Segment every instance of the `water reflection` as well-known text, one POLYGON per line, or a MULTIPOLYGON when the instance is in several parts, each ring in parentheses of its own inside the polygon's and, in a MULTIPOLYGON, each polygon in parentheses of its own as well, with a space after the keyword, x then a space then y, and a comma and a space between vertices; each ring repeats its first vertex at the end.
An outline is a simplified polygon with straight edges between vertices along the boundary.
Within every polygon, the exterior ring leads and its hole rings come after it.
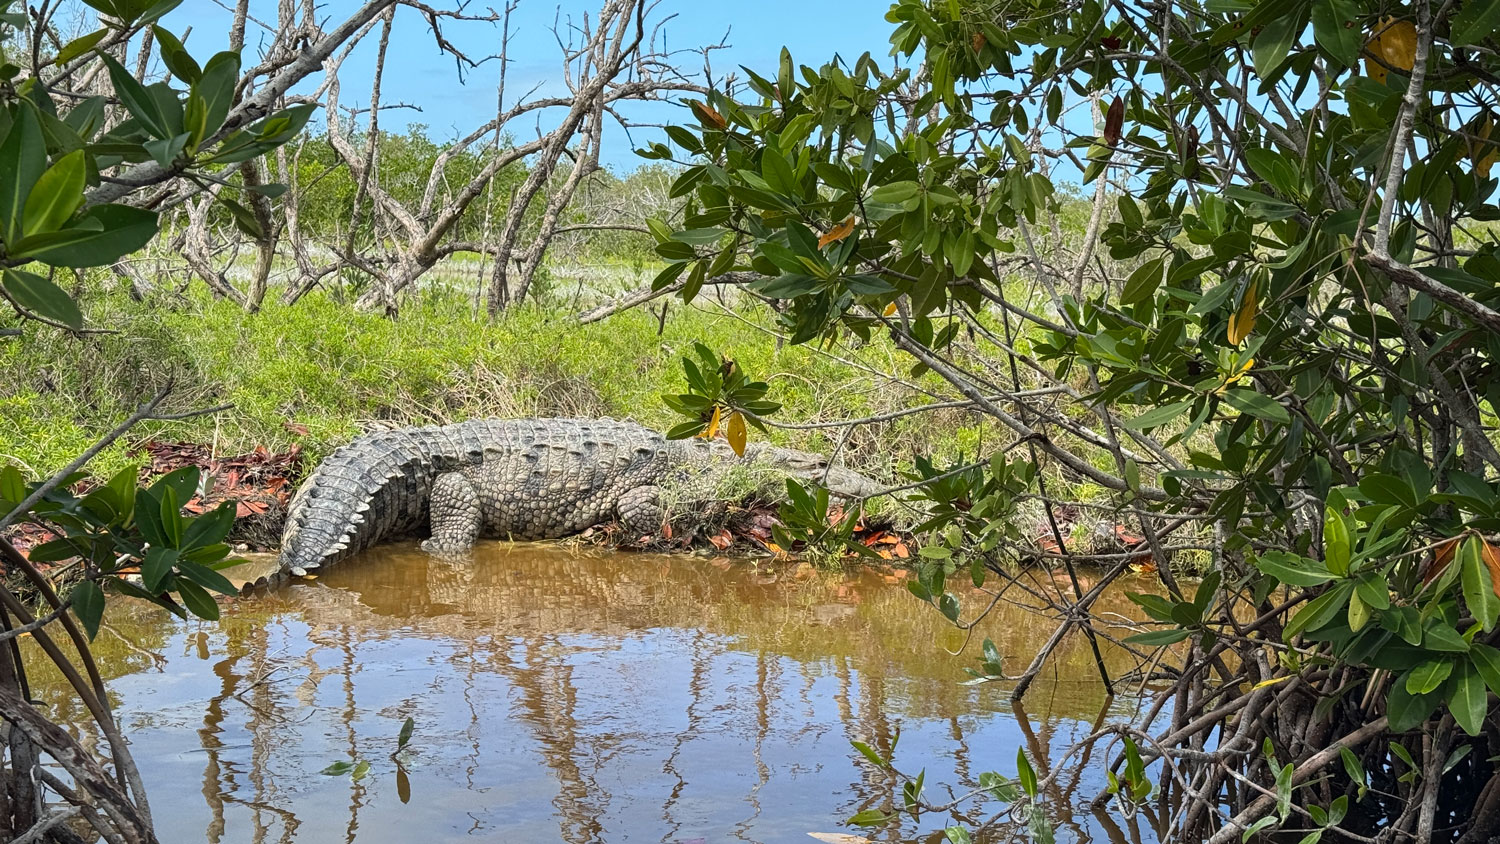
MULTIPOLYGON (((128 647, 101 646, 112 694, 146 778, 162 840, 223 842, 592 841, 796 841, 815 831, 834 831, 859 809, 899 806, 901 785, 859 761, 852 738, 887 749, 900 733, 897 761, 906 770, 926 769, 930 797, 973 786, 984 770, 1014 775, 1017 746, 1040 758, 1056 756, 1102 720, 1131 713, 1132 701, 1106 701, 1085 641, 1070 641, 1027 699, 1030 711, 1018 718, 1003 687, 959 685, 983 635, 994 639, 1014 670, 1024 667, 1051 630, 1030 616, 1001 605, 964 655, 948 657, 952 628, 887 575, 867 570, 831 574, 699 559, 585 553, 549 546, 491 544, 463 566, 436 561, 406 545, 376 549, 316 581, 228 607, 219 624, 182 624, 140 606, 110 617, 118 635, 168 655, 157 667, 128 647), (367 775, 324 776, 318 772, 338 761, 370 763, 367 775), (411 746, 397 761, 397 733, 407 716, 417 725, 411 746)), ((1064 839, 1135 840, 1106 820, 1064 812, 1064 839)), ((1102 773, 1097 765, 1058 778, 1058 804, 1096 793, 1102 773)), ((943 818, 873 833, 882 842, 932 838, 943 818)), ((963 820, 980 823, 997 808, 992 804, 964 809, 963 820)), ((1098 611, 1129 614, 1128 601, 1106 598, 1098 611)), ((984 596, 974 592, 964 602, 977 610, 984 596)))

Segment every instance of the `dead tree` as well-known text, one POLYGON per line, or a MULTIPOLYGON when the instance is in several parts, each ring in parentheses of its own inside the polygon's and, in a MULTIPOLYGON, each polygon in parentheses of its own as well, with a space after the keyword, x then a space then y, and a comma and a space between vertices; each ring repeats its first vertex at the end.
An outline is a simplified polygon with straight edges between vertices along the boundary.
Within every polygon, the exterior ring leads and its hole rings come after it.
MULTIPOLYGON (((354 117, 342 109, 338 74, 348 50, 328 62, 325 104, 330 145, 358 183, 355 217, 368 213, 374 238, 362 252, 352 235, 336 247, 337 260, 367 273, 376 281, 358 299, 359 307, 395 310, 395 298, 442 259, 462 251, 490 256, 492 263, 485 299, 492 315, 525 298, 569 201, 597 170, 604 120, 615 116, 611 107, 624 101, 653 99, 702 88, 671 68, 668 55, 655 49, 647 27, 649 0, 605 0, 597 14, 575 27, 554 29, 564 59, 562 68, 568 96, 523 98, 506 105, 504 68, 511 37, 509 18, 514 2, 500 14, 505 33, 498 58, 501 69, 496 116, 444 148, 431 167, 421 200, 409 208, 381 187, 379 149, 380 84, 388 27, 383 27, 363 146, 355 136, 354 117), (524 163, 528 176, 515 192, 492 239, 487 233, 480 241, 456 239, 455 230, 503 170, 524 163), (505 130, 527 119, 539 121, 560 113, 556 126, 525 143, 505 144, 505 130), (485 163, 471 178, 455 187, 449 183, 449 166, 457 157, 475 149, 483 153, 485 163)), ((317 283, 308 275, 286 292, 291 302, 317 283)))

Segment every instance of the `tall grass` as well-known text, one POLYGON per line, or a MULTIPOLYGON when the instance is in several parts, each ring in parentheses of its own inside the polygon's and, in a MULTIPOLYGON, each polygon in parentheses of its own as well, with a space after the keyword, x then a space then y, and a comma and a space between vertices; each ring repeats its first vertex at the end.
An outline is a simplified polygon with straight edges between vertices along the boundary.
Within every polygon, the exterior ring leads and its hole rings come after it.
MULTIPOLYGON (((90 468, 102 475, 136 461, 128 453, 150 437, 210 443, 222 454, 301 445, 313 460, 371 426, 440 423, 485 416, 613 416, 663 428, 674 421, 658 396, 683 389, 679 360, 697 340, 734 357, 747 372, 769 381, 788 421, 857 418, 923 401, 919 393, 840 363, 830 353, 888 373, 904 369, 897 353, 883 343, 825 353, 810 347, 779 346, 774 336, 755 324, 765 311, 673 307, 664 323, 645 310, 627 312, 595 325, 578 326, 565 306, 520 307, 495 323, 475 314, 468 296, 436 285, 407 301, 397 321, 359 311, 319 293, 288 307, 272 304, 253 316, 194 287, 185 292, 136 303, 117 290, 89 289, 83 296, 90 323, 119 332, 76 339, 43 327, 27 326, 25 336, 0 342, 0 463, 15 463, 34 476, 61 467, 171 379, 177 384, 168 406, 175 412, 230 402, 232 409, 187 421, 149 423, 102 454, 90 468)), ((846 461, 886 477, 915 453, 972 455, 982 437, 979 416, 955 410, 939 417, 917 416, 863 430, 841 448, 846 461)), ((836 448, 839 428, 816 431, 773 431, 772 440, 824 452, 836 448)))

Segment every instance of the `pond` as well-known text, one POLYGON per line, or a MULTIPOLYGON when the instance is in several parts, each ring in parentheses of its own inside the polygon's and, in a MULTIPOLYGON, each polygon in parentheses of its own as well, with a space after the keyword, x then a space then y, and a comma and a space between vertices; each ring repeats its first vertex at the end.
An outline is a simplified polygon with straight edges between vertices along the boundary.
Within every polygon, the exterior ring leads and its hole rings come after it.
MULTIPOLYGON (((865 567, 823 573, 804 566, 489 543, 467 564, 440 563, 406 543, 370 550, 314 581, 226 605, 218 623, 181 622, 149 606, 123 604, 112 612, 98 645, 116 710, 145 778, 160 838, 170 842, 385 842, 508 841, 623 842, 812 841, 808 833, 858 833, 879 841, 939 840, 946 822, 980 823, 1002 809, 993 801, 871 832, 849 829, 843 821, 862 809, 900 805, 901 782, 863 762, 851 740, 887 749, 900 731, 895 764, 910 775, 925 769, 926 794, 936 802, 974 787, 983 771, 1015 776, 1018 747, 1036 758, 1054 757, 1101 721, 1131 717, 1139 700, 1105 696, 1085 640, 1069 641, 1017 710, 1003 684, 960 685, 987 635, 1019 672, 1051 632, 1051 624, 1002 602, 960 654, 964 639, 932 608, 909 595, 899 576, 865 567), (339 761, 360 766, 357 773, 321 774, 339 761), (394 756, 406 719, 414 725, 407 748, 394 756)), ((1076 787, 1051 795, 1062 841, 1134 839, 1107 817, 1079 810, 1103 785, 1102 763, 1060 777, 1076 787)), ((1134 614, 1118 587, 1097 607, 1100 613, 1134 614)), ((40 692, 66 715, 68 702, 39 677, 40 692)), ((985 594, 963 594, 966 615, 984 605, 985 594)))

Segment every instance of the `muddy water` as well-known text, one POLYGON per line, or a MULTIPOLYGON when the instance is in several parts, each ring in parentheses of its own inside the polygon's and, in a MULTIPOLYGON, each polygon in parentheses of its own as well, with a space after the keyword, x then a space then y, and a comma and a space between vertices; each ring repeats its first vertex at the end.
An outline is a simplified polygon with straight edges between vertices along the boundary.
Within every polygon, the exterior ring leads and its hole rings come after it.
MULTIPOLYGON (((1051 627, 1002 603, 965 652, 951 657, 942 648, 961 644, 938 613, 913 598, 893 576, 865 570, 831 573, 694 558, 593 554, 546 546, 492 544, 466 565, 445 564, 403 544, 368 552, 316 581, 227 606, 219 623, 182 623, 142 606, 114 609, 99 643, 113 699, 146 780, 163 842, 623 842, 812 841, 806 833, 848 831, 841 822, 861 809, 900 804, 900 784, 862 763, 850 740, 887 748, 899 731, 897 766, 913 774, 925 768, 930 799, 972 787, 984 770, 1014 776, 1018 746, 1035 756, 1054 756, 1103 719, 1129 716, 1134 700, 1106 701, 1084 641, 1070 642, 1018 712, 1001 685, 962 686, 964 666, 977 666, 979 637, 994 638, 1013 672, 1023 669, 1051 627), (369 763, 363 777, 319 773, 340 761, 369 763), (398 733, 408 716, 415 724, 409 747, 397 757, 398 733)), ((1055 794, 1062 839, 1105 841, 1129 838, 1106 819, 1066 808, 1055 794)), ((925 818, 871 834, 876 841, 931 840, 949 818, 925 818)), ((1076 776, 1080 801, 1096 794, 1103 774, 1096 763, 1076 776)), ((995 814, 996 804, 980 804, 957 816, 974 823, 995 814)), ((1100 611, 1131 613, 1122 598, 1103 602, 1100 611)), ((985 595, 964 594, 966 615, 978 609, 985 595)), ((60 694, 40 689, 67 712, 60 694)))

